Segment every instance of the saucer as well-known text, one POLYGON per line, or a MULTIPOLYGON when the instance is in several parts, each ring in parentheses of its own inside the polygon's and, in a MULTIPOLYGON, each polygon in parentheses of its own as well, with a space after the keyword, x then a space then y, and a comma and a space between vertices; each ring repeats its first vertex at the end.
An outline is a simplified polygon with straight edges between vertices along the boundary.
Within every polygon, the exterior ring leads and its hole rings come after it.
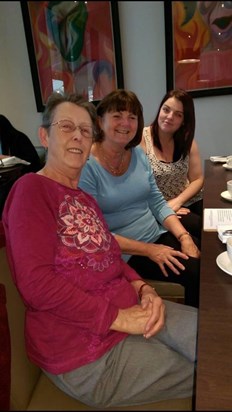
POLYGON ((222 253, 217 257, 216 262, 219 268, 228 274, 232 276, 232 262, 230 261, 226 251, 222 253))
POLYGON ((232 197, 230 195, 228 191, 225 191, 221 193, 221 197, 229 201, 232 201, 232 197))
POLYGON ((232 166, 230 166, 225 163, 226 164, 224 164, 221 166, 228 170, 232 170, 232 166))

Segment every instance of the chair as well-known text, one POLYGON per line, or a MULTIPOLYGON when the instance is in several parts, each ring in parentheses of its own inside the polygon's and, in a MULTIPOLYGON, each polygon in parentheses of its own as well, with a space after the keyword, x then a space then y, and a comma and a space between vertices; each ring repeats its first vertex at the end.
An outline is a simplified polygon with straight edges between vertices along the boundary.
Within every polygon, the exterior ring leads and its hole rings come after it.
POLYGON ((8 319, 6 304, 6 295, 5 286, 0 283, 0 410, 8 411, 10 407, 10 390, 11 368, 11 356, 10 335, 8 319))
POLYGON ((46 159, 46 151, 45 147, 41 146, 35 146, 35 148, 40 159, 41 168, 44 167, 46 159))
POLYGON ((153 286, 156 290, 158 294, 159 295, 164 299, 174 301, 172 302, 180 303, 184 304, 185 298, 185 290, 183 286, 177 283, 161 281, 153 280, 149 279, 145 279, 145 281, 153 286))
MULTIPOLYGON (((16 411, 21 410, 60 411, 97 410, 86 405, 68 396, 56 387, 38 367, 30 362, 27 357, 25 349, 24 334, 24 319, 25 311, 23 303, 15 286, 11 277, 10 271, 6 255, 5 247, 0 248, 0 260, 1 264, 0 281, 5 285, 7 298, 7 307, 11 340, 11 388, 10 409, 16 411)), ((147 410, 170 411, 174 410, 181 411, 185 411, 192 410, 192 398, 169 400, 145 405, 133 406, 109 409, 107 410, 147 410)))

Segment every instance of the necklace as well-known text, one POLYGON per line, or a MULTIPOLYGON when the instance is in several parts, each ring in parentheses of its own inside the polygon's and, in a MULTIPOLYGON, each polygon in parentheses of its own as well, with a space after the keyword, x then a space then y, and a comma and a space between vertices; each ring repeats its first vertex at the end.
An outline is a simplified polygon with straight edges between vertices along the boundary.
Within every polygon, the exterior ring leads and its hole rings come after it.
POLYGON ((114 167, 110 164, 110 160, 105 156, 104 151, 102 147, 103 146, 100 146, 101 154, 104 161, 107 167, 113 175, 117 176, 121 174, 123 170, 124 164, 125 154, 125 150, 122 154, 119 165, 118 167, 114 167))

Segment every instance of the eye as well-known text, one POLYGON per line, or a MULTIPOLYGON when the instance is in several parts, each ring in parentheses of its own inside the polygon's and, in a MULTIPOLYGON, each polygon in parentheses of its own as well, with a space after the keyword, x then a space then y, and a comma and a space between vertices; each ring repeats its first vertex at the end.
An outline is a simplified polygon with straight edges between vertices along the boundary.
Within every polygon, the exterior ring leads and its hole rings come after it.
POLYGON ((86 137, 92 137, 93 135, 93 130, 91 126, 80 126, 80 130, 82 135, 86 137))
POLYGON ((69 133, 67 132, 71 132, 75 130, 75 126, 74 123, 73 123, 69 121, 64 121, 60 122, 60 127, 63 131, 69 133))
POLYGON ((165 106, 162 108, 163 112, 168 113, 169 111, 169 109, 165 106))

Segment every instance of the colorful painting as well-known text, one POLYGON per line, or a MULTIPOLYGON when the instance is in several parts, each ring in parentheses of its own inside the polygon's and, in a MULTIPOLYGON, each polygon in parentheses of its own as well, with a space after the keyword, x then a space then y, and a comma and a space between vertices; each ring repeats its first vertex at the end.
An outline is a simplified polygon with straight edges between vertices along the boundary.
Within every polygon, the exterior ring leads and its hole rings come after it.
POLYGON ((96 2, 92 1, 30 1, 21 3, 26 37, 35 91, 38 111, 42 111, 49 95, 55 90, 59 92, 76 92, 81 94, 90 101, 98 102, 107 94, 118 87, 123 87, 123 83, 119 27, 117 6, 117 2, 103 1, 96 2), (117 30, 117 45, 113 36, 117 30))
POLYGON ((232 1, 173 1, 165 4, 166 51, 167 61, 167 66, 169 69, 171 62, 172 74, 167 68, 168 88, 181 88, 192 92, 195 97, 199 96, 227 94, 232 93, 232 1))

